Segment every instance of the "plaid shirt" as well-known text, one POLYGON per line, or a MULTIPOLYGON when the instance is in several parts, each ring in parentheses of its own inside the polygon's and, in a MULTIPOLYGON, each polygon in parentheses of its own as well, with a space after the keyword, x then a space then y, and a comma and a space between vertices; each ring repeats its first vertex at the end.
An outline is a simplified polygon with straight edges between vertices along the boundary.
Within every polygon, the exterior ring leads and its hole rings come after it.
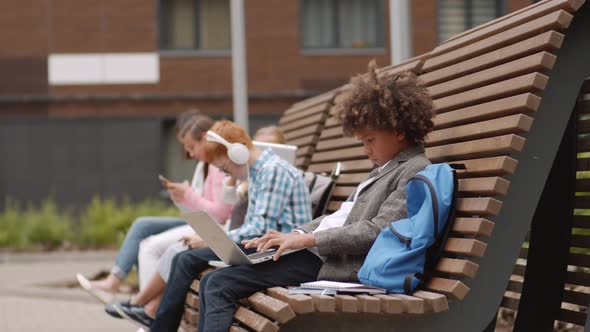
POLYGON ((236 242, 264 235, 268 230, 273 229, 285 233, 290 232, 296 227, 311 220, 311 203, 308 189, 300 172, 293 166, 273 153, 270 149, 266 149, 249 169, 249 182, 248 195, 249 203, 243 226, 228 232, 229 236, 236 242))

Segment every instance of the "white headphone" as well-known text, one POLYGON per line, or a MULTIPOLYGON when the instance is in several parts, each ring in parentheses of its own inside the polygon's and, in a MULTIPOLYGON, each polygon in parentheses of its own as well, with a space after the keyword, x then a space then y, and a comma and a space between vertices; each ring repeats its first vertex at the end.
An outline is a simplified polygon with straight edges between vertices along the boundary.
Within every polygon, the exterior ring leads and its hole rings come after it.
POLYGON ((248 149, 245 145, 238 143, 230 143, 225 139, 218 134, 214 132, 209 130, 206 134, 207 141, 211 142, 215 142, 226 146, 227 150, 227 154, 229 159, 236 164, 243 165, 247 163, 249 158, 249 153, 248 149))

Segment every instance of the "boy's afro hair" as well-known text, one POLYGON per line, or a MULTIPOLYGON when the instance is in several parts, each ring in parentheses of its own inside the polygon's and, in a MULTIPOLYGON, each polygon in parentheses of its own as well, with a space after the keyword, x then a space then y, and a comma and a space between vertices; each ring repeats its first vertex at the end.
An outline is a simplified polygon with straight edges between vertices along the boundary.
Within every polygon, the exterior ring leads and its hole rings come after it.
POLYGON ((353 135, 355 130, 362 129, 388 130, 403 133, 408 141, 414 143, 423 143, 426 136, 433 128, 433 110, 432 101, 427 91, 413 73, 405 72, 398 75, 390 76, 378 75, 374 59, 369 64, 369 70, 367 74, 355 76, 351 80, 351 89, 347 98, 337 105, 336 116, 341 121, 344 133, 349 136, 353 135))

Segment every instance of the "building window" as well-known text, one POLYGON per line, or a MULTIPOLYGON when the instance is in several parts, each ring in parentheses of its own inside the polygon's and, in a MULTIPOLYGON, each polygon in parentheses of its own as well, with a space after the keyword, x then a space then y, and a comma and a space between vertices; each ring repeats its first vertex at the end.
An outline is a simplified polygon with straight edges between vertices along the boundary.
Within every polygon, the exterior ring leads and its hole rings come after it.
POLYGON ((230 49, 231 45, 229 0, 159 0, 159 48, 162 50, 225 50, 230 49))
POLYGON ((503 15, 505 11, 505 0, 438 0, 438 41, 442 42, 455 35, 464 31, 480 25, 497 18, 503 15))
POLYGON ((385 17, 384 0, 301 0, 301 13, 300 18, 302 41, 303 48, 307 50, 322 49, 351 49, 384 48, 384 21, 385 17))

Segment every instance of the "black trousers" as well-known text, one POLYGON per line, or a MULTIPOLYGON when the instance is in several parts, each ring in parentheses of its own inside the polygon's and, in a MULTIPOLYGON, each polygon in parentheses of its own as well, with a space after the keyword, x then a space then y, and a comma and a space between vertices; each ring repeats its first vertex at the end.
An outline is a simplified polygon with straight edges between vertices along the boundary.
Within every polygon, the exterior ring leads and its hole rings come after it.
MULTIPOLYGON (((240 299, 244 298, 264 289, 277 286, 288 286, 315 280, 322 265, 322 260, 305 249, 295 253, 283 256, 276 262, 270 261, 253 265, 233 266, 219 269, 209 273, 200 280, 199 301, 199 314, 198 331, 228 331, 231 326, 236 306, 240 299)), ((174 260, 171 274, 155 320, 150 327, 150 331, 177 331, 183 312, 186 295, 192 282, 201 272, 209 267, 208 261, 219 259, 208 247, 179 253, 174 260)))

